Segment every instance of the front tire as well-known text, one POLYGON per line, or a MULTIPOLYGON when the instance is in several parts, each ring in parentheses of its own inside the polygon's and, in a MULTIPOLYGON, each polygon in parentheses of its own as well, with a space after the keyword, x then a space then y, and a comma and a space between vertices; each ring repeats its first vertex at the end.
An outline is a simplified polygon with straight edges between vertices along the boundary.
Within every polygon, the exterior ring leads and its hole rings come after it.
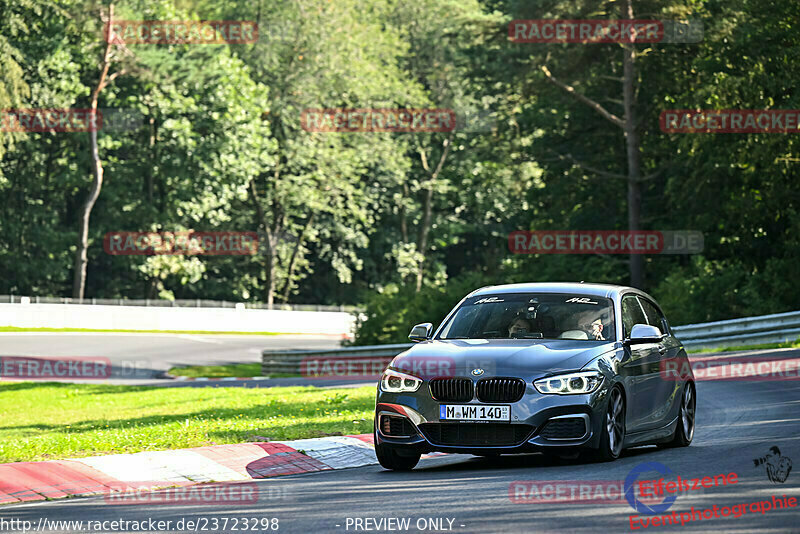
POLYGON ((622 452, 625 435, 625 400, 621 390, 617 386, 610 390, 608 403, 605 415, 603 421, 603 429, 601 435, 599 448, 593 452, 593 456, 596 461, 606 462, 616 460, 622 452))
POLYGON ((660 446, 663 448, 684 447, 689 446, 693 438, 695 428, 696 398, 693 383, 687 382, 682 396, 680 412, 675 432, 671 441, 660 446))
POLYGON ((378 443, 377 436, 377 429, 374 432, 374 440, 376 456, 380 465, 386 469, 397 471, 410 471, 417 465, 421 457, 421 453, 404 450, 401 452, 394 447, 387 445, 378 443))

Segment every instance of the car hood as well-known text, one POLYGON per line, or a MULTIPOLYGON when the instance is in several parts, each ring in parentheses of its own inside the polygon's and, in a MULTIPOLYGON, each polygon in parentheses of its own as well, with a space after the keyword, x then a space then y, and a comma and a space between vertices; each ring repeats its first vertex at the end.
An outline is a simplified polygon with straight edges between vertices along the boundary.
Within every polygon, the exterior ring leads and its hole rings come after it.
POLYGON ((465 340, 437 340, 422 342, 395 357, 389 366, 407 371, 426 379, 438 376, 476 376, 472 370, 482 369, 481 377, 498 376, 532 378, 580 369, 600 355, 613 350, 617 344, 610 342, 563 340, 535 340, 525 339, 493 340, 469 339, 465 340))

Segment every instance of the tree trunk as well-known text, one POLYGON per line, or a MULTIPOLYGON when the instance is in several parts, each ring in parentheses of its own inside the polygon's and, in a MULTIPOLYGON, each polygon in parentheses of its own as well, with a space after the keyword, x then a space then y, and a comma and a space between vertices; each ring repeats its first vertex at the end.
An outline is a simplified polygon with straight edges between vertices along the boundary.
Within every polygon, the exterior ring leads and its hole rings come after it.
MULTIPOLYGON (((636 73, 635 69, 636 51, 633 42, 623 43, 623 99, 624 115, 621 119, 607 110, 599 103, 576 91, 574 87, 564 84, 554 77, 545 64, 540 67, 548 80, 565 92, 596 111, 610 122, 623 130, 626 144, 627 174, 619 176, 627 180, 628 231, 640 230, 642 205, 641 192, 641 145, 636 126, 635 91, 636 73)), ((644 281, 644 257, 640 254, 629 254, 630 285, 641 289, 644 281)), ((626 19, 634 20, 633 0, 626 0, 626 19)), ((601 175, 608 174, 588 167, 575 162, 579 166, 601 175)))
POLYGON ((272 309, 274 304, 274 297, 276 284, 275 281, 275 254, 271 236, 267 236, 268 245, 267 246, 268 250, 266 260, 267 264, 265 285, 266 293, 266 303, 268 309, 272 309))
POLYGON ((424 264, 427 247, 428 236, 432 217, 432 207, 433 185, 433 183, 425 192, 423 199, 423 214, 418 233, 417 247, 417 251, 420 256, 417 270, 416 283, 416 292, 420 291, 422 286, 424 271, 424 264))
MULTIPOLYGON (((424 274, 424 264, 428 246, 428 239, 432 218, 432 209, 433 191, 435 186, 435 182, 441 171, 450 149, 454 135, 452 131, 449 137, 443 141, 443 150, 435 170, 430 174, 429 187, 425 190, 423 200, 422 219, 418 230, 417 251, 420 256, 417 269, 416 284, 416 293, 421 290, 424 274)), ((424 151, 420 149, 420 154, 422 163, 424 170, 430 172, 424 151)))
POLYGON ((275 229, 270 225, 265 212, 258 198, 255 183, 255 179, 251 179, 249 186, 251 195, 257 214, 260 224, 264 229, 266 239, 264 244, 265 270, 265 300, 268 308, 272 309, 274 302, 274 298, 276 286, 275 277, 275 272, 277 239, 280 229, 280 222, 275 222, 275 229))
MULTIPOLYGON (((640 229, 641 209, 641 165, 640 140, 636 129, 635 82, 636 75, 635 70, 636 51, 633 43, 625 43, 624 47, 623 64, 623 85, 624 127, 627 154, 628 180, 627 204, 628 212, 628 231, 636 231, 640 229)), ((644 259, 642 255, 633 253, 629 255, 629 270, 631 287, 643 288, 644 266, 644 259)), ((627 18, 632 21, 634 17, 632 0, 627 0, 627 18)))
MULTIPOLYGON (((93 177, 93 182, 89 194, 84 203, 80 215, 78 240, 74 263, 73 298, 83 299, 85 291, 87 266, 88 262, 88 239, 90 216, 101 190, 103 182, 103 167, 99 155, 97 140, 97 127, 90 126, 89 130, 93 177)), ((97 111, 99 95, 105 85, 110 63, 111 42, 107 39, 101 67, 100 77, 91 97, 91 115, 97 122, 97 111)), ((108 23, 109 36, 113 19, 113 3, 109 6, 108 23)))
POLYGON ((289 294, 291 290, 291 284, 294 268, 295 268, 296 260, 299 250, 305 238, 306 232, 313 222, 314 214, 312 213, 308 218, 304 226, 301 231, 297 241, 293 249, 287 269, 286 281, 283 288, 282 295, 282 299, 284 303, 288 303, 289 294))
POLYGON ((407 217, 405 203, 408 197, 409 193, 407 183, 403 182, 403 197, 401 205, 399 210, 400 222, 401 239, 403 243, 408 243, 407 217))
MULTIPOLYGON (((154 196, 154 179, 153 166, 148 164, 147 168, 146 183, 148 206, 155 211, 154 196)), ((157 131, 154 117, 150 117, 149 122, 150 129, 149 142, 150 156, 154 162, 158 161, 156 151, 156 143, 157 131)))

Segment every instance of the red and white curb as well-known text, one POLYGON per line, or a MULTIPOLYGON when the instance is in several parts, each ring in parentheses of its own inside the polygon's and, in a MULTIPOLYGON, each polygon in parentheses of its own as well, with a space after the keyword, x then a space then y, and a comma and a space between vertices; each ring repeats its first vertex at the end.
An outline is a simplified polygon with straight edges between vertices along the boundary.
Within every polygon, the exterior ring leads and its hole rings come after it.
MULTIPOLYGON (((371 434, 295 440, 283 442, 264 442, 211 446, 187 449, 101 456, 68 460, 0 464, 0 504, 57 499, 66 497, 110 494, 198 484, 213 482, 232 482, 319 471, 365 466, 377 463, 371 434)), ((440 455, 436 453, 425 457, 440 455)))

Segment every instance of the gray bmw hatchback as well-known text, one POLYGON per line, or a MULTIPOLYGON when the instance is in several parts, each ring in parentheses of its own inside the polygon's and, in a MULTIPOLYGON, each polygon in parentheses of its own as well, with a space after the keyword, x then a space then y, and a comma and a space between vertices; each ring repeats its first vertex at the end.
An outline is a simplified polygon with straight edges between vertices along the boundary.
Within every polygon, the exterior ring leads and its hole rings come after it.
POLYGON ((588 453, 599 461, 615 460, 626 447, 648 444, 670 447, 689 446, 694 434, 696 399, 694 380, 684 347, 672 334, 669 323, 652 297, 631 287, 577 283, 530 283, 486 287, 470 293, 452 310, 434 333, 432 323, 415 325, 409 337, 418 344, 394 358, 379 380, 375 416, 374 439, 377 458, 385 469, 412 470, 423 453, 435 451, 473 454, 483 456, 541 451, 562 454, 588 453))

